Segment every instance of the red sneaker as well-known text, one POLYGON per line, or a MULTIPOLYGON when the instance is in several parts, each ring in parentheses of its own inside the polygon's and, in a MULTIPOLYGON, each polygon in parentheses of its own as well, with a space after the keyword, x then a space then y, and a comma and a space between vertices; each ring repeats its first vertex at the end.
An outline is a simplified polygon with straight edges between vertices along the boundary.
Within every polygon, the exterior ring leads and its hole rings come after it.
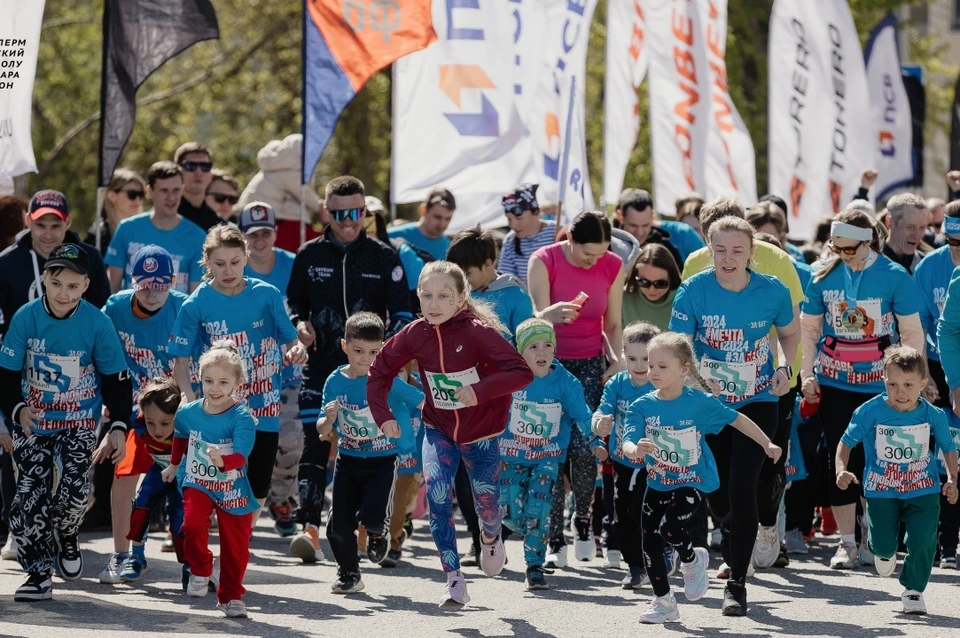
POLYGON ((838 532, 838 527, 831 508, 829 507, 821 507, 821 516, 820 533, 824 536, 832 536, 838 532))

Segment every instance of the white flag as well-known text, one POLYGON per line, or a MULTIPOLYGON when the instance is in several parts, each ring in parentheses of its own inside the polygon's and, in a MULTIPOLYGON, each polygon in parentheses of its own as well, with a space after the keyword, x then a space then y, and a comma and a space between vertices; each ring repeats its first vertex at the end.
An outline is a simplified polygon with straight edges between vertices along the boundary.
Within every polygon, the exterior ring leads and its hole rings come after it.
POLYGON ((912 119, 909 101, 902 79, 900 58, 898 50, 897 21, 890 13, 874 28, 865 48, 866 69, 874 122, 879 126, 878 139, 879 156, 877 160, 878 178, 873 187, 873 198, 879 199, 892 190, 912 180, 914 176, 912 156, 912 119))
POLYGON ((606 67, 604 95, 604 133, 603 196, 606 203, 616 203, 623 187, 626 168, 637 141, 640 125, 638 90, 647 72, 648 60, 647 31, 644 10, 646 0, 608 0, 607 11, 606 67))
POLYGON ((0 176, 10 178, 37 170, 31 135, 32 100, 44 4, 44 0, 0 0, 0 94, 0 176))
POLYGON ((757 200, 754 146, 749 133, 737 110, 729 93, 725 60, 727 32, 727 0, 699 0, 706 46, 709 95, 712 117, 709 128, 708 150, 705 171, 707 197, 734 196, 746 207, 752 206, 757 200))
POLYGON ((504 215, 499 199, 521 182, 535 182, 540 175, 534 164, 534 150, 525 121, 525 106, 535 99, 536 79, 543 66, 543 14, 546 0, 532 0, 521 3, 505 2, 459 3, 448 10, 446 2, 433 3, 433 23, 439 39, 426 49, 401 58, 394 66, 393 151, 392 200, 399 203, 420 202, 433 187, 446 186, 456 195, 459 206, 450 227, 451 232, 478 224, 499 225, 504 215))
POLYGON ((561 206, 561 214, 558 224, 562 227, 568 224, 589 206, 587 195, 589 187, 588 179, 586 145, 583 116, 584 91, 581 83, 575 75, 570 80, 568 105, 564 112, 565 130, 560 170, 559 199, 561 206))
POLYGON ((834 0, 822 0, 813 11, 808 0, 775 0, 770 20, 769 45, 768 136, 769 190, 789 202, 790 238, 811 239, 821 217, 833 213, 827 186, 831 151, 829 138, 834 115, 829 70, 830 59, 824 10, 834 0))

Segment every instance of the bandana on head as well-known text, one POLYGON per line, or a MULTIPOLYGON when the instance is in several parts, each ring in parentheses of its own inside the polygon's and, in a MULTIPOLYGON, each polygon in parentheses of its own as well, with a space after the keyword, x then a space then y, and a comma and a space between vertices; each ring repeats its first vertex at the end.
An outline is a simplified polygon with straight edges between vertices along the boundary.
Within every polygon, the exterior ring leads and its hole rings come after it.
POLYGON ((524 210, 539 210, 539 205, 536 198, 536 193, 538 188, 538 184, 530 184, 517 187, 514 192, 502 198, 502 206, 507 214, 521 215, 524 210))
POLYGON ((518 330, 516 338, 518 352, 522 354, 525 349, 531 344, 536 341, 547 341, 556 347, 556 338, 553 326, 544 325, 538 322, 524 327, 518 330))

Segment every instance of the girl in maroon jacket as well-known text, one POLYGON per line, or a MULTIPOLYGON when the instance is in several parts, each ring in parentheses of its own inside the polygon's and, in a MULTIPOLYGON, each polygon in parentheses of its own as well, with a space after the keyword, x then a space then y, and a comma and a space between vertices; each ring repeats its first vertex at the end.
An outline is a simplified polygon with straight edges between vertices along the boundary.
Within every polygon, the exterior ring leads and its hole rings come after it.
POLYGON ((477 513, 482 522, 480 567, 489 576, 496 576, 505 564, 499 501, 499 452, 496 438, 504 431, 510 409, 512 392, 525 388, 534 377, 524 359, 500 334, 507 332, 490 308, 467 295, 467 282, 463 271, 452 262, 438 261, 427 264, 419 276, 417 292, 423 316, 403 329, 380 350, 368 375, 368 402, 373 416, 379 426, 396 421, 385 400, 397 373, 409 362, 416 359, 427 397, 423 410, 423 421, 426 427, 423 448, 423 465, 430 510, 430 527, 448 580, 440 606, 458 608, 469 601, 459 563, 452 506, 454 480, 461 456, 470 477, 477 513))

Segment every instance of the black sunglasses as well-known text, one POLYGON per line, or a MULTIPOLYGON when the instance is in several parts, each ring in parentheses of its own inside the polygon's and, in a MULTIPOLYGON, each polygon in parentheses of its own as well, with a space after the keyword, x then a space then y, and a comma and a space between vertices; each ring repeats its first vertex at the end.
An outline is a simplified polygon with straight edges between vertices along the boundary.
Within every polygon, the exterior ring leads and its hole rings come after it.
POLYGON ((211 195, 214 199, 216 203, 221 204, 228 202, 232 205, 234 205, 239 201, 239 197, 235 195, 231 195, 219 193, 211 193, 211 195))
POLYGON ((127 198, 131 201, 141 200, 144 199, 145 195, 144 191, 140 190, 120 190, 119 192, 126 194, 127 198))
POLYGON ((652 287, 658 290, 663 290, 668 288, 670 284, 669 280, 661 279, 655 280, 651 280, 644 278, 638 278, 637 283, 640 288, 648 288, 652 287))
POLYGON ((830 251, 838 255, 842 253, 848 256, 852 256, 865 244, 869 242, 863 240, 854 246, 848 247, 837 247, 831 240, 827 245, 830 251))
POLYGON ((960 247, 960 238, 954 238, 947 236, 946 239, 947 244, 952 247, 960 247))
POLYGON ((186 161, 179 164, 186 172, 194 172, 198 169, 205 173, 209 173, 212 170, 213 164, 212 162, 202 162, 186 161))

